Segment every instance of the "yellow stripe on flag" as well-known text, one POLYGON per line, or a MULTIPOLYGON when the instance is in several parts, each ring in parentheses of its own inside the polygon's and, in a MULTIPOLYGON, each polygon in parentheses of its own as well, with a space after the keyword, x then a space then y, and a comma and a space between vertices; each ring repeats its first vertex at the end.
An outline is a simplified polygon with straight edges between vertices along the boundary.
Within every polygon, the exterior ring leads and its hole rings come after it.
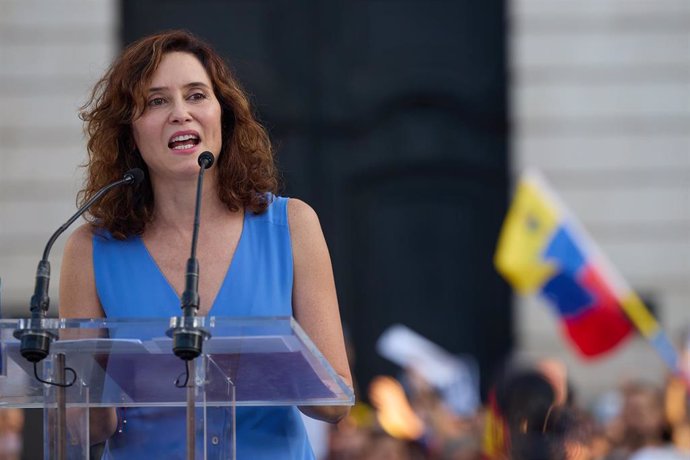
POLYGON ((646 338, 650 338, 656 334, 660 327, 654 316, 650 312, 636 293, 631 292, 619 300, 621 305, 629 318, 637 328, 646 338))
POLYGON ((536 183, 522 180, 517 187, 516 193, 502 228, 494 261, 496 268, 512 285, 520 294, 528 294, 541 287, 555 273, 555 267, 542 259, 541 254, 552 237, 559 222, 559 212, 543 191, 539 189, 536 183))

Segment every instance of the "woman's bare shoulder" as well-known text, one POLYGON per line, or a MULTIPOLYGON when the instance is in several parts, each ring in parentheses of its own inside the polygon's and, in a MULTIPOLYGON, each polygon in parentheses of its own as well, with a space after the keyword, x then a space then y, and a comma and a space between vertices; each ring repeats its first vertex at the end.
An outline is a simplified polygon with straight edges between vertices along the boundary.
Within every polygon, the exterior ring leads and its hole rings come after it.
POLYGON ((287 208, 288 220, 291 230, 295 229, 300 230, 312 228, 315 226, 320 229, 319 219, 315 210, 308 203, 296 198, 290 198, 288 201, 287 208))
POLYGON ((68 239, 63 254, 60 279, 60 299, 59 304, 61 317, 76 317, 83 318, 104 316, 98 298, 95 285, 92 257, 92 240, 94 229, 91 224, 84 224, 77 228, 68 239))
POLYGON ((80 248, 90 247, 94 233, 95 229, 93 225, 89 223, 86 223, 81 225, 71 233, 71 234, 68 238, 68 244, 80 248))

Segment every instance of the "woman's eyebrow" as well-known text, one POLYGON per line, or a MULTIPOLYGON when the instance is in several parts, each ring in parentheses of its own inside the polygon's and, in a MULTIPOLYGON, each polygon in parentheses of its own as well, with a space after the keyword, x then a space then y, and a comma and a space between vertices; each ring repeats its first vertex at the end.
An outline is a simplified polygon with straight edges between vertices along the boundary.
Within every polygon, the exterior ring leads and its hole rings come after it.
MULTIPOLYGON (((209 88, 209 87, 206 83, 202 82, 191 82, 184 85, 183 88, 187 89, 190 88, 198 87, 209 88)), ((161 86, 159 87, 154 87, 148 88, 147 92, 149 93, 163 91, 170 89, 166 86, 161 86)))
POLYGON ((200 87, 209 88, 209 85, 203 82, 192 82, 190 83, 189 83, 184 86, 185 88, 196 87, 200 87))

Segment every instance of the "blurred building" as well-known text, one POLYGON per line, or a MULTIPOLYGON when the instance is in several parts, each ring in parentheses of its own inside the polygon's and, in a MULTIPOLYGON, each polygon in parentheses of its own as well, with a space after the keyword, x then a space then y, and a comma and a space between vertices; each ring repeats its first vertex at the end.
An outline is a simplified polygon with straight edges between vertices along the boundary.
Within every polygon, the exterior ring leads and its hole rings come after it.
MULTIPOLYGON (((36 268, 48 238, 75 210, 75 195, 83 178, 79 165, 85 161, 86 152, 81 120, 77 117, 79 107, 86 102, 90 88, 106 68, 118 48, 116 2, 75 0, 48 2, 37 0, 1 0, 0 5, 0 103, 3 109, 0 115, 0 247, 0 276, 3 288, 0 298, 4 318, 27 314, 36 268)), ((52 311, 56 315, 61 253, 65 241, 62 237, 52 250, 52 311)))
MULTIPOLYGON (((518 0, 506 3, 507 56, 511 158, 505 178, 515 177, 525 165, 540 168, 630 284, 652 302, 660 321, 672 336, 677 336, 688 323, 690 264, 690 17, 690 4, 682 0, 518 0)), ((0 149, 0 265, 2 316, 24 316, 33 287, 35 267, 48 236, 73 210, 82 175, 78 166, 85 158, 85 143, 77 113, 93 84, 121 45, 123 8, 119 1, 62 0, 54 3, 37 0, 0 0, 0 149)), ((582 362, 564 343, 548 307, 537 299, 518 299, 513 308, 516 351, 531 356, 554 355, 565 360, 572 371, 571 377, 583 396, 591 396, 626 376, 662 379, 663 365, 642 339, 632 340, 618 351, 593 363, 582 362)), ((53 248, 52 310, 56 313, 62 239, 53 248)), ((411 3, 373 1, 356 3, 364 10, 382 5, 404 11, 411 3)), ((305 146, 298 136, 282 147, 294 150, 305 146)), ((420 129, 434 137, 433 116, 420 129)), ((431 2, 440 12, 453 2, 431 2)), ((330 232, 338 222, 336 217, 324 224, 330 232)), ((340 160, 352 153, 340 145, 340 160)), ((495 305, 497 312, 510 311, 507 305, 495 305)), ((300 171, 288 171, 288 176, 299 180, 300 171)), ((301 192, 318 195, 319 191, 305 187, 301 192)), ((440 313, 430 319, 442 323, 445 317, 440 313)), ((483 150, 472 152, 482 161, 483 150)), ((334 162, 331 167, 342 168, 343 163, 334 162)), ((366 84, 366 73, 357 77, 366 84)), ((335 256, 348 251, 335 249, 335 256)), ((416 43, 413 33, 407 43, 416 43)))

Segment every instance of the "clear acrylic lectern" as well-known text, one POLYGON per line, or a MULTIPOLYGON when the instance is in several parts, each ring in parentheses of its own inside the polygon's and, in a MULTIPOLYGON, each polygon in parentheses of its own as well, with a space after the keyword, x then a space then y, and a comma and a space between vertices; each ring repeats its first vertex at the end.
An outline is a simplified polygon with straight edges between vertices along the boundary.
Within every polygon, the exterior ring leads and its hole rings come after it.
POLYGON ((37 369, 21 356, 14 331, 28 328, 28 319, 0 320, 0 407, 44 408, 44 458, 49 459, 88 459, 90 454, 89 422, 91 414, 128 407, 186 407, 187 421, 186 458, 207 459, 235 459, 235 408, 240 406, 329 405, 353 405, 353 392, 339 377, 293 318, 236 318, 198 317, 195 322, 210 335, 204 343, 202 355, 188 365, 172 353, 172 341, 168 333, 180 318, 122 319, 45 319, 41 327, 58 337, 51 345, 49 357, 38 364, 37 369), (206 423, 208 408, 218 408, 227 412, 230 423, 223 449, 217 450, 218 439, 210 439, 206 423), (70 385, 66 387, 42 383, 39 379, 70 385))

